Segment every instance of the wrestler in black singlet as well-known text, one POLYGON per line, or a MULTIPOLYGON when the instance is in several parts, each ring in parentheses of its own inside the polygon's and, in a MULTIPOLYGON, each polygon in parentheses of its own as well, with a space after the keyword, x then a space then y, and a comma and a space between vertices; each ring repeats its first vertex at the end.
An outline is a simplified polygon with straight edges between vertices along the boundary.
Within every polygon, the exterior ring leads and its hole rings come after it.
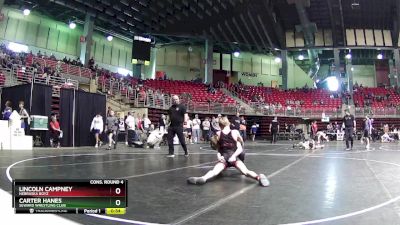
MULTIPOLYGON (((231 163, 228 161, 230 157, 234 154, 237 149, 237 142, 232 136, 232 132, 231 130, 228 134, 224 134, 221 130, 219 141, 218 140, 219 148, 219 153, 224 157, 225 161, 226 167, 233 167, 235 166, 235 162, 231 163)), ((244 149, 243 152, 237 157, 242 161, 244 161, 244 155, 245 157, 244 149)))

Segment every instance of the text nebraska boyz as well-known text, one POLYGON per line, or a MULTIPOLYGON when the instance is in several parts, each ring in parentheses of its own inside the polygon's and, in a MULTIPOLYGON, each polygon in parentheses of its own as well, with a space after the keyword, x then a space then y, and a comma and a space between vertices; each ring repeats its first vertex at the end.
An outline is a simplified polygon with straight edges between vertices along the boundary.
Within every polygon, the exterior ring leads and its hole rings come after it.
POLYGON ((71 192, 73 187, 74 186, 21 186, 17 188, 20 193, 23 192, 71 192))

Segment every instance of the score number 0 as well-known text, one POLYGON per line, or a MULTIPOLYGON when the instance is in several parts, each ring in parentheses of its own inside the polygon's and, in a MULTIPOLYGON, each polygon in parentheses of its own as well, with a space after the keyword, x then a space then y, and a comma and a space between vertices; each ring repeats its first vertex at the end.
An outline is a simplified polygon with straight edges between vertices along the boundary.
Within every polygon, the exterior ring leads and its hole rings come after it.
MULTIPOLYGON (((121 189, 120 188, 116 188, 115 191, 116 194, 120 194, 121 193, 121 189)), ((120 200, 116 200, 115 203, 116 206, 120 206, 121 202, 120 200)))

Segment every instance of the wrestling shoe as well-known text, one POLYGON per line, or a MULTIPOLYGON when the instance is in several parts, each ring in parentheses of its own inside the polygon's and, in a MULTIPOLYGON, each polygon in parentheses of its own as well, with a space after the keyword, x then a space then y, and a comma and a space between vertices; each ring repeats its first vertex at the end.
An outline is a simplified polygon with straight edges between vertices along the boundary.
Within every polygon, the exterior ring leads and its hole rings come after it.
POLYGON ((350 151, 350 148, 347 148, 344 150, 349 151, 350 151))
POLYGON ((206 180, 202 177, 190 177, 187 179, 187 183, 191 184, 200 185, 207 183, 206 182, 206 180))
POLYGON ((165 157, 170 158, 174 158, 176 156, 173 154, 169 154, 165 157))
POLYGON ((188 158, 189 157, 189 153, 184 154, 185 157, 188 158))
POLYGON ((96 143, 95 148, 98 148, 98 144, 97 145, 96 143))
POLYGON ((264 187, 266 187, 270 185, 270 183, 268 179, 264 174, 260 174, 259 176, 259 180, 258 180, 260 185, 264 187))
POLYGON ((366 149, 369 149, 370 147, 370 145, 368 143, 366 146, 366 149))

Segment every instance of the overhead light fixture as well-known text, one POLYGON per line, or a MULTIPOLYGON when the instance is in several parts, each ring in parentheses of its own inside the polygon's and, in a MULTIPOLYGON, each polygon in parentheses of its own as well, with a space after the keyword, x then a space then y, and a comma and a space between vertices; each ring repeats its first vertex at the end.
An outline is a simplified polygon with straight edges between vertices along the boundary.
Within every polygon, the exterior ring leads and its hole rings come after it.
POLYGON ((330 76, 332 77, 328 77, 326 80, 328 88, 331 91, 337 91, 339 87, 339 82, 337 78, 334 76, 330 76))
POLYGON ((276 62, 274 63, 280 63, 282 61, 280 57, 275 57, 274 61, 276 62))
POLYGON ((69 25, 70 30, 71 29, 75 29, 76 27, 76 23, 74 22, 70 22, 69 25))
POLYGON ((236 57, 239 57, 240 56, 240 52, 238 51, 236 51, 232 54, 236 57))
POLYGON ((28 9, 24 9, 23 11, 23 15, 28 16, 29 15, 31 11, 28 9))
POLYGON ((352 57, 353 56, 349 53, 347 54, 346 54, 345 58, 347 59, 351 59, 352 57))
POLYGON ((298 56, 298 60, 304 60, 304 56, 301 54, 298 56))
POLYGON ((383 60, 383 56, 380 52, 377 56, 377 59, 381 60, 382 58, 383 60))
POLYGON ((108 37, 107 35, 107 40, 110 41, 114 40, 113 39, 113 36, 109 35, 108 37))

